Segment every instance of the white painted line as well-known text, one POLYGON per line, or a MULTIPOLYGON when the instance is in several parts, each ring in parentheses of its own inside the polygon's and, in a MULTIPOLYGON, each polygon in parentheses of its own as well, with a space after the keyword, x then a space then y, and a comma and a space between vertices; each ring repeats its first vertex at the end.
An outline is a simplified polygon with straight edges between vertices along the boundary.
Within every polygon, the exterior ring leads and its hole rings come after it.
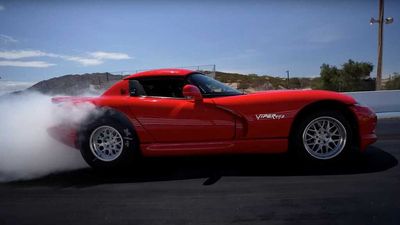
POLYGON ((379 120, 380 119, 396 118, 400 118, 400 112, 385 112, 383 113, 376 113, 379 120))

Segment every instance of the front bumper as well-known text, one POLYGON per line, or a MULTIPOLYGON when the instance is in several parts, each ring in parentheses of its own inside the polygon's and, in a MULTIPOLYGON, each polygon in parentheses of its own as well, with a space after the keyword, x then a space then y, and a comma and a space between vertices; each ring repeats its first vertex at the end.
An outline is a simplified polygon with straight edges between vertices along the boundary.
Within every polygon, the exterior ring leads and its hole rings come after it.
POLYGON ((359 145, 360 151, 365 151, 368 145, 372 144, 372 143, 376 142, 377 138, 376 132, 377 118, 376 114, 369 108, 365 106, 357 105, 357 104, 350 107, 350 108, 356 117, 358 125, 359 141, 359 145))

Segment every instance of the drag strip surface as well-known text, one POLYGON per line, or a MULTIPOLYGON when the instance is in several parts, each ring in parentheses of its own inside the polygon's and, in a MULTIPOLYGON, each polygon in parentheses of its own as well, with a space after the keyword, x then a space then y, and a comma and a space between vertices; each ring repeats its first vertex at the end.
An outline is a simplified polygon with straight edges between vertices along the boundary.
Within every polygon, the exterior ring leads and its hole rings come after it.
POLYGON ((132 171, 116 174, 97 173, 90 169, 79 170, 66 173, 56 174, 35 180, 0 184, 0 224, 53 224, 208 224, 381 224, 400 224, 400 169, 398 163, 400 159, 400 120, 379 120, 378 129, 379 141, 358 158, 341 163, 324 166, 312 166, 299 164, 284 155, 274 156, 240 156, 189 158, 153 159, 144 161, 142 165, 134 167, 132 171))

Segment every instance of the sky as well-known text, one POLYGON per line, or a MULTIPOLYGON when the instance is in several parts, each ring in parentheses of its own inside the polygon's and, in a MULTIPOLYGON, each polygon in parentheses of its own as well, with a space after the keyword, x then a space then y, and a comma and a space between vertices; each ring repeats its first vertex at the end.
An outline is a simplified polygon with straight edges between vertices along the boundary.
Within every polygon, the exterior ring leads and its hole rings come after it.
MULTIPOLYGON (((215 64, 218 71, 265 75, 284 76, 289 69, 291 76, 318 76, 323 63, 340 66, 349 59, 377 64, 377 38, 378 24, 369 25, 370 17, 378 18, 378 0, 350 0, 346 1, 312 0, 304 1, 296 0, 257 1, 253 0, 241 1, 213 1, 209 0, 197 1, 184 0, 160 1, 131 1, 125 0, 103 1, 73 0, 67 1, 51 0, 12 1, 0 0, 0 76, 2 80, 28 82, 33 82, 67 74, 78 74, 96 72, 113 72, 141 70, 146 69, 215 64)), ((385 0, 385 17, 394 16, 394 23, 384 26, 384 44, 383 73, 385 77, 394 72, 400 72, 400 0, 385 0)))

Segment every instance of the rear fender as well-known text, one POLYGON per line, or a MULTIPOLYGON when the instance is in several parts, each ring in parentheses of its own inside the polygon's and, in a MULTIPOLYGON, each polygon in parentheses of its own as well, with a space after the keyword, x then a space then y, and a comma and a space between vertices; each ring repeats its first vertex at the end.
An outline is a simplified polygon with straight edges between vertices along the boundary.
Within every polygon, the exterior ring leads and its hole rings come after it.
MULTIPOLYGON (((83 139, 83 135, 86 135, 88 131, 89 125, 95 122, 96 121, 106 121, 106 119, 110 119, 110 118, 130 128, 134 131, 137 131, 136 130, 131 121, 126 115, 112 108, 108 107, 100 107, 95 110, 90 114, 87 117, 81 124, 78 129, 77 132, 76 147, 81 148, 80 144, 82 139, 83 139)), ((123 131, 125 136, 129 136, 130 134, 129 129, 126 129, 123 131)), ((137 136, 136 132, 135 133, 131 135, 135 135, 136 139, 139 140, 137 136)))

